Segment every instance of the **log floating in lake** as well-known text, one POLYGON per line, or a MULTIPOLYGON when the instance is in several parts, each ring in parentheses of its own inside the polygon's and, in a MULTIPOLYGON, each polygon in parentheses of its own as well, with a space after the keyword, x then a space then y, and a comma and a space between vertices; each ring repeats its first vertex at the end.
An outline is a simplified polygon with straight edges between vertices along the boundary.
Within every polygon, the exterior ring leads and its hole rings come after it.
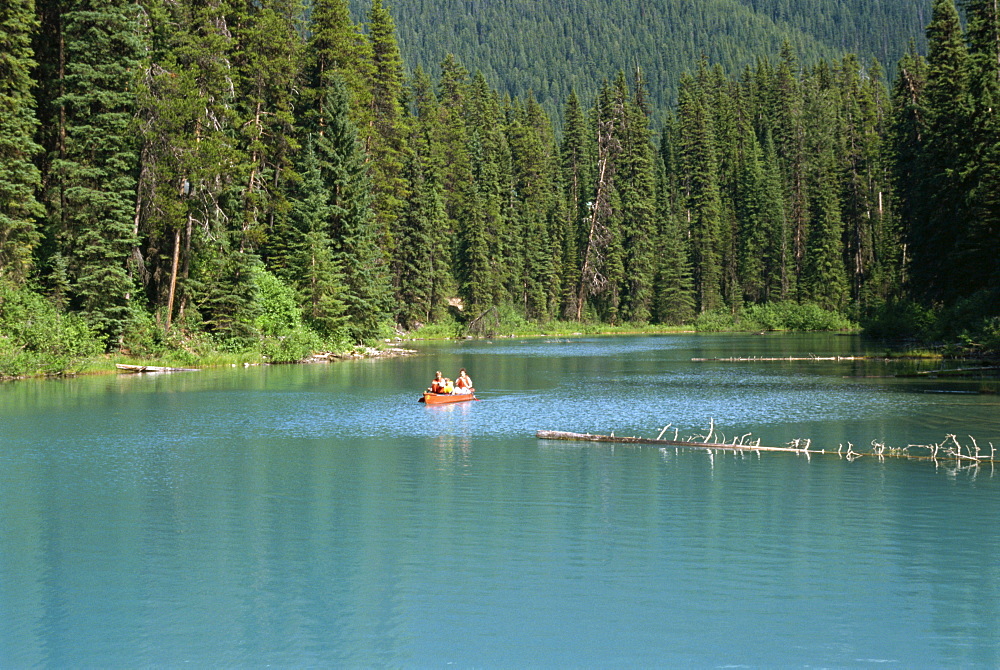
POLYGON ((175 372, 198 371, 200 369, 143 365, 123 364, 116 364, 116 368, 122 372, 141 373, 175 372))
MULTIPOLYGON (((675 429, 674 439, 646 438, 634 436, 623 436, 544 430, 536 431, 536 438, 547 440, 577 441, 679 447, 717 451, 752 452, 780 452, 802 455, 835 455, 852 461, 862 457, 873 457, 878 459, 893 458, 957 463, 957 467, 977 467, 981 464, 998 463, 996 448, 990 442, 988 451, 978 445, 975 439, 970 436, 972 446, 962 445, 955 435, 948 435, 942 443, 927 445, 912 444, 902 448, 893 448, 876 441, 871 442, 872 451, 857 452, 853 444, 839 445, 837 451, 813 448, 810 440, 794 440, 784 447, 761 446, 759 439, 752 441, 749 433, 728 441, 720 434, 721 440, 713 441, 715 429, 714 421, 706 436, 694 436, 685 440, 679 440, 675 429)), ((670 424, 659 433, 661 437, 670 424)))
POLYGON ((737 437, 731 442, 715 442, 687 440, 632 437, 610 435, 592 434, 584 434, 571 432, 539 430, 535 433, 538 439, 571 441, 584 441, 629 444, 643 444, 663 446, 680 446, 700 449, 756 451, 774 451, 794 453, 803 453, 808 452, 817 454, 825 452, 808 450, 808 442, 803 442, 803 447, 774 447, 762 446, 757 442, 740 441, 737 437))
POLYGON ((691 362, 776 362, 799 361, 844 361, 867 360, 892 360, 881 357, 857 356, 817 356, 795 357, 791 356, 785 357, 768 357, 749 356, 745 357, 713 358, 692 358, 691 362))

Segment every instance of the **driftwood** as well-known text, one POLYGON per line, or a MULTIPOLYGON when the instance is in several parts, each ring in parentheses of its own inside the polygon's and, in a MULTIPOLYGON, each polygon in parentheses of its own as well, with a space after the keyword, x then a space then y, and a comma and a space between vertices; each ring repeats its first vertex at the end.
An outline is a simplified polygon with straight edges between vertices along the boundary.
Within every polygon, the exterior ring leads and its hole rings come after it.
POLYGON ((712 358, 692 358, 691 362, 774 362, 797 361, 842 361, 865 360, 890 360, 883 357, 855 356, 828 356, 822 357, 818 356, 796 357, 759 357, 754 356, 750 357, 712 358))
POLYGON ((155 366, 147 365, 116 364, 116 368, 122 372, 139 373, 179 372, 196 371, 200 369, 155 366))
POLYGON ((881 461, 887 458, 938 461, 957 463, 959 467, 977 467, 981 464, 990 464, 1000 462, 994 445, 990 443, 988 451, 980 447, 974 438, 970 436, 971 446, 963 445, 955 435, 947 435, 942 443, 927 445, 912 444, 902 448, 894 448, 873 440, 870 451, 857 452, 853 444, 839 445, 836 451, 812 448, 811 440, 796 439, 782 447, 762 446, 759 439, 753 440, 750 433, 727 440, 725 436, 717 432, 713 421, 706 435, 694 435, 681 440, 675 427, 673 439, 661 439, 671 424, 664 427, 657 438, 607 435, 544 430, 535 431, 537 439, 575 441, 680 447, 715 451, 719 450, 738 452, 780 452, 803 455, 808 458, 813 455, 834 455, 852 461, 862 457, 873 457, 881 461))
POLYGON ((990 372, 995 374, 1000 370, 1000 366, 982 366, 978 367, 941 369, 934 370, 920 371, 912 373, 902 373, 895 376, 900 377, 929 377, 950 376, 960 377, 967 376, 975 376, 986 372, 990 372))

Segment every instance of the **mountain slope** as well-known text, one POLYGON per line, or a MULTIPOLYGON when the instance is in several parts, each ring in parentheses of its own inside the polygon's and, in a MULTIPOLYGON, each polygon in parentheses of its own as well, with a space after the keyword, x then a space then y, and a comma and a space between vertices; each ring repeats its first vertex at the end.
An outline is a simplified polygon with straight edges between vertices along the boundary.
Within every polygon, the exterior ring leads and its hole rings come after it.
MULTIPOLYGON (((847 51, 857 53, 864 62, 876 56, 890 72, 911 38, 921 42, 931 0, 747 0, 466 0, 396 0, 390 8, 396 21, 400 49, 409 67, 417 65, 433 73, 445 55, 453 52, 470 71, 481 70, 489 82, 499 90, 523 97, 530 89, 549 111, 560 109, 572 87, 585 101, 592 98, 604 78, 613 78, 619 69, 632 71, 636 62, 642 67, 654 108, 662 108, 674 100, 677 82, 682 72, 693 70, 700 55, 720 64, 728 74, 737 74, 757 59, 776 57, 784 40, 792 44, 805 63, 820 57, 835 58, 847 51)), ((364 20, 370 0, 350 0, 355 19, 364 20)))

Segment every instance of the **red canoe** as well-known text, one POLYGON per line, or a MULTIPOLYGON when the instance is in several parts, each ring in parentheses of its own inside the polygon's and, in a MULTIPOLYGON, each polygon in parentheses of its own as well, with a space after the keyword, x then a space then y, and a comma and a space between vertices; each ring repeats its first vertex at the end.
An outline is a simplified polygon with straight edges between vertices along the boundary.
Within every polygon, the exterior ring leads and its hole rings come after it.
POLYGON ((446 394, 425 392, 419 401, 429 404, 443 404, 469 401, 478 399, 472 393, 464 394, 446 394))

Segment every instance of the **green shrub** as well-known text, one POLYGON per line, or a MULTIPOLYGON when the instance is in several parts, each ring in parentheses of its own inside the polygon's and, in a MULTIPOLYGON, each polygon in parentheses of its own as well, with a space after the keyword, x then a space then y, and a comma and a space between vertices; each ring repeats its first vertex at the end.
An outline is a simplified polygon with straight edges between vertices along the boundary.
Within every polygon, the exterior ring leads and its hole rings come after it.
POLYGON ((98 336, 82 317, 61 312, 44 297, 24 287, 16 286, 8 281, 0 280, 0 376, 16 376, 64 373, 78 369, 87 361, 103 353, 103 346, 98 336))
POLYGON ((790 301, 751 305, 737 310, 735 314, 727 309, 719 309, 700 314, 695 321, 695 329, 699 332, 745 332, 768 331, 830 331, 853 330, 858 327, 842 314, 828 310, 811 303, 802 304, 790 301))
POLYGON ((269 363, 291 363, 300 361, 323 348, 320 337, 313 331, 304 327, 299 327, 281 336, 266 337, 261 344, 261 354, 269 363))
POLYGON ((253 272, 254 296, 247 310, 245 321, 260 333, 266 336, 285 336, 302 326, 302 315, 295 291, 270 272, 258 266, 253 272))
POLYGON ((933 311, 910 300, 891 300, 878 305, 868 311, 862 319, 862 324, 865 334, 875 338, 884 339, 926 338, 935 330, 936 317, 933 311))
POLYGON ((980 342, 985 353, 996 354, 1000 353, 1000 317, 991 317, 983 321, 981 331, 980 342))
POLYGON ((696 317, 694 327, 697 332, 730 332, 736 330, 734 316, 728 309, 717 309, 706 312, 703 312, 696 317))

